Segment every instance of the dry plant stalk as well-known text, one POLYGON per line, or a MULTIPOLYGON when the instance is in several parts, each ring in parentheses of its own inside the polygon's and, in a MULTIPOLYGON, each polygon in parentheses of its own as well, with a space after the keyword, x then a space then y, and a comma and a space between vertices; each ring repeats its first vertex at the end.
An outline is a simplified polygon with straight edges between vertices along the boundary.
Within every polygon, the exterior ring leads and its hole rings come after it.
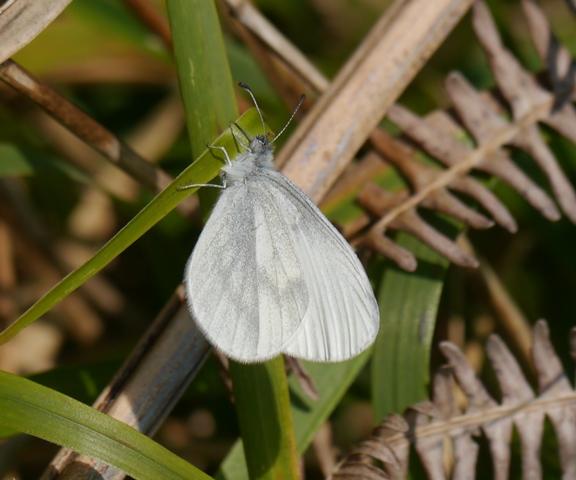
MULTIPOLYGON (((546 191, 533 181, 511 161, 503 147, 510 145, 524 150, 533 157, 548 179, 563 211, 572 221, 576 221, 576 195, 538 131, 537 122, 544 122, 572 141, 576 141, 576 113, 571 103, 564 103, 561 109, 554 110, 555 97, 538 84, 535 80, 502 45, 490 13, 481 1, 474 6, 474 28, 490 60, 499 88, 513 111, 513 120, 509 122, 502 113, 506 110, 490 93, 476 91, 459 73, 450 74, 446 82, 448 94, 461 122, 461 126, 449 116, 438 111, 423 120, 399 105, 390 106, 387 116, 400 127, 404 135, 445 166, 444 170, 428 166, 418 159, 419 152, 411 146, 379 129, 373 130, 369 138, 371 147, 398 170, 411 186, 413 194, 377 194, 377 189, 371 184, 359 195, 360 202, 376 220, 369 232, 354 239, 352 243, 370 247, 395 261, 402 269, 415 270, 416 258, 383 235, 389 229, 406 231, 415 235, 455 263, 464 266, 476 266, 477 262, 454 242, 423 221, 416 209, 423 207, 445 213, 473 228, 488 228, 492 220, 475 211, 451 194, 450 189, 464 194, 482 206, 495 222, 513 233, 518 227, 507 209, 489 190, 469 174, 473 169, 482 170, 505 181, 550 220, 560 219, 560 212, 546 191), (463 140, 467 135, 469 131, 477 144, 473 147, 463 140)), ((256 54, 267 74, 275 84, 283 81, 293 91, 298 84, 303 89, 312 88, 319 92, 326 90, 330 84, 301 53, 244 1, 236 0, 223 0, 229 8, 233 25, 240 36, 256 54)), ((523 6, 528 17, 534 42, 549 66, 557 62, 559 71, 566 71, 569 57, 565 48, 557 47, 558 55, 550 61, 550 30, 545 18, 534 2, 525 0, 523 6)), ((315 121, 311 114, 304 123, 302 131, 315 121)), ((315 145, 309 145, 309 151, 314 151, 315 145)))
POLYGON ((336 456, 333 441, 331 423, 327 422, 320 426, 320 427, 316 433, 312 443, 313 450, 321 471, 323 475, 327 477, 332 472, 336 465, 336 456))
POLYGON ((124 0, 124 2, 134 13, 137 18, 161 39, 164 44, 164 46, 170 50, 172 49, 172 38, 169 23, 165 16, 160 15, 159 10, 147 0, 124 0))
MULTIPOLYGON (((77 238, 101 241, 109 237, 116 227, 116 221, 112 206, 112 201, 108 192, 127 201, 133 202, 137 197, 139 190, 139 184, 112 164, 100 161, 99 154, 54 122, 50 122, 52 126, 46 129, 52 131, 56 128, 59 135, 50 135, 51 141, 71 158, 84 158, 83 163, 90 164, 95 185, 85 188, 68 221, 70 231, 77 238)), ((173 91, 160 101, 150 114, 142 119, 126 137, 126 143, 152 163, 156 164, 166 153, 182 132, 185 122, 179 92, 173 91)), ((44 119, 51 119, 46 114, 44 119)), ((44 130, 48 127, 44 123, 44 130)))
MULTIPOLYGON (((153 166, 111 132, 47 85, 35 78, 27 71, 12 60, 7 60, 0 64, 0 79, 37 104, 60 123, 85 142, 137 181, 156 192, 160 191, 171 183, 172 179, 169 175, 158 167, 153 166)), ((179 211, 188 216, 195 216, 197 209, 197 201, 196 197, 191 197, 178 206, 179 211)))
POLYGON ((0 292, 2 292, 0 299, 0 319, 6 319, 13 318, 18 310, 14 296, 14 292, 17 282, 16 277, 17 277, 15 265, 14 244, 14 239, 8 224, 3 217, 0 221, 0 292))
MULTIPOLYGON (((499 327, 505 332, 512 346, 517 353, 519 358, 524 365, 529 365, 531 360, 532 338, 532 327, 530 323, 508 291, 502 281, 497 274, 487 262, 480 259, 480 263, 477 274, 486 288, 487 297, 491 306, 495 313, 498 320, 499 327)), ((474 249, 466 235, 462 235, 459 239, 461 245, 465 250, 474 254, 474 249)))
POLYGON ((5 61, 31 41, 59 15, 72 0, 53 0, 49 2, 40 2, 33 0, 5 0, 0 5, 0 30, 2 33, 2 42, 0 42, 0 63, 5 61))
POLYGON ((396 99, 470 6, 470 0, 453 1, 399 0, 390 6, 315 105, 278 155, 278 162, 284 164, 283 173, 293 180, 313 199, 317 201, 322 198, 351 161, 358 150, 365 142, 388 108, 396 99))
MULTIPOLYGON (((433 400, 412 406, 403 417, 396 415, 390 416, 375 429, 370 439, 362 442, 349 453, 335 470, 331 478, 341 480, 365 478, 405 478, 408 468, 410 445, 414 447, 429 478, 475 479, 479 446, 475 439, 481 430, 488 442, 493 465, 493 478, 500 480, 508 478, 511 458, 510 451, 513 429, 517 430, 521 446, 523 479, 543 478, 540 454, 545 417, 549 419, 556 433, 563 478, 576 478, 576 394, 550 342, 548 325, 542 319, 534 326, 532 356, 538 382, 538 393, 534 392, 513 355, 497 334, 490 337, 486 346, 487 353, 496 375, 502 396, 500 401, 495 400, 477 377, 460 349, 450 342, 441 342, 441 350, 449 365, 440 369, 433 379, 433 400), (454 382, 466 396, 467 406, 463 412, 457 406, 454 382)), ((571 347, 575 347, 576 327, 571 330, 571 347)))

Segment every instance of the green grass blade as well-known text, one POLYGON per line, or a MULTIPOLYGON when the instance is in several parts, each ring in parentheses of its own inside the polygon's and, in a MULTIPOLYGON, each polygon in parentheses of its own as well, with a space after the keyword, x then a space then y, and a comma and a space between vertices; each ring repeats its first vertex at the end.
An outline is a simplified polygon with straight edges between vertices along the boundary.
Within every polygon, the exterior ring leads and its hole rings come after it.
POLYGON ((372 363, 372 396, 376 420, 382 419, 391 412, 401 412, 408 406, 424 399, 428 398, 429 366, 430 352, 440 297, 443 287, 445 275, 449 262, 414 238, 401 233, 398 238, 398 244, 411 251, 418 257, 419 265, 417 272, 410 273, 394 268, 389 268, 385 271, 378 295, 381 314, 381 327, 375 345, 372 363))
POLYGON ((231 371, 234 381, 234 389, 236 404, 243 441, 247 445, 246 456, 250 478, 255 479, 298 478, 298 466, 287 380, 282 356, 261 364, 245 365, 231 362, 231 371))
MULTIPOLYGON (((213 137, 214 133, 226 128, 236 115, 236 100, 226 52, 213 0, 166 0, 173 33, 174 47, 178 70, 181 90, 186 109, 188 127, 193 153, 203 149, 206 141, 213 137)), ((276 359, 259 365, 253 366, 234 364, 231 369, 235 391, 236 407, 242 436, 246 447, 245 452, 252 478, 298 478, 298 469, 295 451, 288 391, 282 359, 276 359), (257 410, 253 405, 261 405, 257 410)), ((210 204, 210 199, 202 198, 204 204, 210 204)))
POLYGON ((180 88, 186 111, 187 123, 193 154, 197 155, 204 150, 206 143, 220 132, 226 129, 233 120, 238 116, 232 78, 215 6, 213 0, 166 0, 173 36, 174 50, 180 82, 180 88))
MULTIPOLYGON (((306 370, 312 379, 318 391, 319 397, 316 401, 309 400, 301 391, 295 379, 291 379, 290 383, 291 389, 294 393, 291 407, 295 433, 296 447, 298 454, 303 454, 310 444, 317 430, 328 418, 367 361, 370 357, 371 351, 368 351, 348 361, 328 364, 307 362, 302 362, 306 370)), ((242 442, 238 440, 222 464, 217 478, 224 480, 246 480, 250 479, 244 457, 244 447, 242 442)))
MULTIPOLYGON (((38 319, 89 279, 100 271, 122 252, 175 208, 184 198, 192 193, 196 189, 179 190, 178 186, 200 183, 207 183, 217 175, 223 163, 205 150, 202 154, 171 183, 165 190, 160 193, 125 226, 113 237, 87 262, 64 278, 34 304, 13 323, 0 333, 0 344, 6 342, 24 328, 38 319)), ((255 111, 251 110, 239 119, 239 123, 248 131, 260 131, 259 120, 255 111)), ((235 149, 233 140, 229 132, 224 132, 213 144, 225 146, 231 153, 235 149)))
POLYGON ((0 372, 0 429, 13 430, 29 434, 71 449, 75 451, 101 460, 122 470, 136 479, 147 480, 193 479, 208 480, 210 477, 138 431, 96 410, 60 393, 15 375, 0 372))

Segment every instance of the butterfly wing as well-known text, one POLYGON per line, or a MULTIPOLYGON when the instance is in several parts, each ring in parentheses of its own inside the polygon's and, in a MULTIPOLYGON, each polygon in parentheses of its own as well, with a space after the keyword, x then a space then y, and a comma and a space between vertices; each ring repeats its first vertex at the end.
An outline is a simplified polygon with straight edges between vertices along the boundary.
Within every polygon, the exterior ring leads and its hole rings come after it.
POLYGON ((265 172, 267 190, 275 192, 275 197, 282 198, 282 206, 290 204, 298 213, 290 224, 292 240, 291 244, 295 246, 299 262, 303 267, 303 275, 308 294, 308 307, 302 323, 296 333, 282 348, 285 353, 301 358, 317 361, 340 361, 353 357, 369 346, 375 339, 379 326, 379 310, 370 283, 358 258, 350 246, 310 199, 284 176, 274 171, 265 172))
POLYGON ((230 357, 242 362, 253 362, 266 360, 280 353, 284 344, 294 335, 303 319, 308 303, 308 296, 301 265, 290 230, 298 211, 288 203, 284 212, 278 211, 279 192, 273 192, 263 197, 261 182, 246 181, 233 185, 222 192, 187 264, 185 275, 186 290, 189 307, 199 327, 213 345, 230 357))

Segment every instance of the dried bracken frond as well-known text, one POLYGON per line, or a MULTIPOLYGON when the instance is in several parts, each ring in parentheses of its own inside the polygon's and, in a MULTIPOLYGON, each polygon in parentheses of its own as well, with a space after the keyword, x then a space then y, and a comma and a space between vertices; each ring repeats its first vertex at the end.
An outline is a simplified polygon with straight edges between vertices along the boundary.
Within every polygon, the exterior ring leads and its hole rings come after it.
MULTIPOLYGON (((556 37, 551 30, 546 18, 543 13, 534 2, 533 0, 523 0, 522 5, 526 17, 533 42, 541 59, 546 65, 547 72, 549 81, 554 93, 555 99, 555 111, 562 110, 565 105, 569 102, 573 94, 576 78, 576 64, 567 49, 561 45, 556 37)), ((571 109, 565 109, 568 111, 574 111, 571 109)))
MULTIPOLYGON (((531 156, 547 178, 561 208, 571 221, 576 222, 576 194, 538 130, 538 122, 545 123, 570 139, 574 137, 576 130, 573 104, 567 103, 559 110, 554 110, 554 96, 538 84, 534 76, 527 72, 502 44, 490 13, 484 3, 479 2, 474 5, 473 23, 478 39, 486 52, 500 92, 512 110, 512 120, 507 120, 504 114, 505 109, 491 93, 477 91, 460 73, 454 72, 446 79, 446 89, 462 125, 472 136, 476 144, 472 147, 458 138, 459 126, 446 114, 437 113, 431 118, 423 119, 397 104, 389 109, 388 118, 401 128, 402 132, 425 151, 449 168, 435 172, 428 182, 410 181, 415 193, 394 205, 389 205, 380 214, 380 218, 366 236, 371 237, 383 235, 387 228, 411 231, 402 224, 398 229, 398 219, 411 215, 413 224, 421 222, 415 208, 425 207, 446 213, 474 228, 485 226, 469 214, 463 215, 455 202, 449 201, 450 208, 430 201, 446 188, 457 189, 455 182, 472 178, 461 176, 473 169, 481 170, 505 181, 550 220, 559 220, 560 213, 553 201, 544 190, 519 169, 510 159, 504 147, 510 146, 523 150, 531 156)), ((466 266, 473 265, 452 244, 447 254, 444 245, 451 241, 444 237, 440 243, 437 236, 430 232, 423 240, 456 263, 466 266)), ((480 203, 491 215, 494 220, 512 232, 516 229, 516 224, 505 209, 496 209, 498 202, 488 204, 470 191, 464 192, 480 203)), ((540 12, 535 4, 526 2, 525 7, 535 17, 540 12)), ((422 179, 430 167, 412 167, 422 179)), ((546 19, 540 14, 537 19, 542 23, 546 19)))
MULTIPOLYGON (((479 446, 475 438, 481 431, 488 441, 493 465, 493 479, 508 479, 510 463, 510 446, 513 430, 517 431, 521 444, 523 478, 543 478, 540 451, 545 418, 550 420, 556 433, 563 478, 576 478, 576 392, 570 383, 550 342, 548 326, 544 321, 538 321, 534 328, 533 345, 533 362, 538 378, 538 388, 536 394, 511 352, 497 335, 492 335, 485 347, 502 393, 500 401, 496 401, 476 376, 463 353, 453 344, 445 341, 441 345, 441 350, 448 362, 448 366, 441 368, 433 379, 433 400, 412 406, 403 417, 391 416, 373 431, 371 438, 361 443, 348 454, 333 473, 332 478, 337 480, 368 478, 404 478, 408 467, 410 444, 414 447, 429 478, 475 479, 479 446), (466 408, 462 412, 456 403, 454 383, 464 392, 467 402, 466 408)), ((573 328, 572 337, 576 334, 573 328)))
MULTIPOLYGON (((388 109, 387 117, 398 126, 412 145, 377 128, 368 137, 371 148, 386 162, 393 166, 409 184, 411 191, 389 193, 371 183, 357 186, 360 191, 358 198, 367 215, 352 225, 343 226, 343 230, 351 236, 354 244, 370 248, 390 258, 402 268, 413 271, 416 267, 416 258, 384 235, 390 230, 406 231, 416 236, 456 264, 469 267, 477 266, 477 261, 455 243, 424 220, 417 210, 423 208, 444 213, 473 228, 488 228, 495 222, 513 233, 518 229, 514 218, 497 197, 470 173, 475 169, 501 179, 520 194, 550 221, 558 220, 561 215, 553 199, 511 160, 507 148, 511 147, 522 150, 530 155, 548 180, 556 200, 567 217, 576 224, 576 194, 538 130, 538 123, 544 123, 572 141, 576 141, 576 112, 568 96, 559 92, 558 79, 568 83, 574 63, 567 52, 552 35, 546 19, 535 2, 524 0, 523 6, 537 50, 548 67, 551 86, 549 90, 538 82, 536 76, 526 71, 501 42, 493 20, 485 4, 479 1, 474 5, 473 22, 478 39, 487 55, 500 93, 506 104, 502 104, 495 94, 477 91, 458 71, 450 74, 446 80, 446 90, 458 119, 440 110, 422 118, 397 104, 388 109), (451 191, 457 192, 473 200, 484 209, 487 215, 479 212, 460 200, 451 191), (421 161, 421 153, 415 146, 436 159, 446 168, 437 168, 421 161), (506 114, 508 107, 512 114, 510 119, 506 114)), ((225 0, 233 26, 250 49, 258 51, 256 56, 280 92, 292 91, 284 96, 291 102, 297 85, 303 90, 321 93, 328 89, 329 83, 306 58, 264 19, 255 8, 242 1, 225 0)), ((349 169, 335 186, 352 183, 347 179, 356 173, 349 169)), ((562 86, 564 90, 574 91, 573 82, 562 86)))

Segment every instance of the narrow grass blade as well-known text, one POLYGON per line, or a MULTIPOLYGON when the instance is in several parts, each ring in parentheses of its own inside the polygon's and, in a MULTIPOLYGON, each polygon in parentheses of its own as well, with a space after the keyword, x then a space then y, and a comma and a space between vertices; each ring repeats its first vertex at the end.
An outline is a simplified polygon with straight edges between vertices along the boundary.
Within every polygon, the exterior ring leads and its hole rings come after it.
POLYGON ((13 430, 29 434, 99 459, 122 470, 135 479, 146 480, 169 479, 206 480, 212 478, 144 435, 132 428, 67 396, 16 375, 0 372, 0 429, 13 430))
POLYGON ((193 152, 195 156, 204 150, 206 143, 220 132, 226 129, 237 116, 237 109, 231 73, 215 6, 213 0, 166 0, 173 36, 174 49, 180 82, 180 87, 186 111, 188 129, 193 152))
MULTIPOLYGON (((290 386, 293 393, 291 410, 293 418, 297 453, 302 455, 310 444, 317 430, 328 418, 371 355, 371 351, 367 351, 349 361, 327 364, 303 362, 304 367, 314 382, 320 398, 315 401, 308 399, 301 391, 296 381, 291 379, 290 386)), ((234 446, 222 464, 217 478, 221 480, 246 480, 250 479, 244 457, 244 447, 242 441, 238 441, 234 446)))
MULTIPOLYGON (((236 115, 236 103, 231 73, 213 0, 166 0, 173 33, 173 39, 181 90, 186 109, 188 128, 193 152, 198 153, 215 133, 226 128, 236 115)), ((282 358, 258 365, 245 365, 233 364, 231 371, 235 391, 236 407, 247 460, 252 478, 297 478, 299 474, 295 450, 289 398, 282 358)), ((203 205, 210 204, 211 198, 201 198, 203 205)))
MULTIPOLYGON (((110 263, 115 258, 175 208, 179 202, 197 189, 178 190, 180 186, 208 182, 216 176, 223 163, 206 150, 197 159, 188 167, 163 191, 159 194, 126 225, 99 250, 94 256, 83 265, 65 277, 33 305, 13 323, 0 333, 0 344, 6 342, 24 328, 35 321, 110 263)), ((257 131, 261 128, 255 111, 251 110, 241 117, 238 121, 247 131, 257 131)), ((229 132, 225 132, 213 144, 225 146, 230 151, 234 151, 234 142, 229 132)))
POLYGON ((262 364, 245 365, 231 362, 231 373, 233 377, 236 406, 243 440, 247 448, 245 452, 246 460, 251 479, 297 478, 298 467, 287 381, 282 357, 278 357, 262 364))
POLYGON ((429 380, 429 359, 437 312, 446 272, 449 262, 411 236, 400 234, 397 243, 415 254, 418 258, 419 267, 416 272, 410 273, 394 268, 386 269, 378 294, 381 316, 381 327, 375 345, 372 363, 372 395, 376 420, 382 419, 391 412, 401 412, 408 406, 428 397, 427 387, 429 380))

